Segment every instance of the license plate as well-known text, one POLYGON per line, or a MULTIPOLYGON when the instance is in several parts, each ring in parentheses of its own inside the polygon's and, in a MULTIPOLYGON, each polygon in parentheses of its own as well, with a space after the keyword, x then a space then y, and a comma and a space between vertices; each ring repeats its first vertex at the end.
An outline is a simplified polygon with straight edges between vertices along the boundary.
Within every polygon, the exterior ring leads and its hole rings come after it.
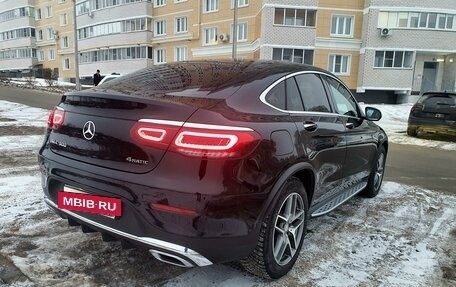
POLYGON ((66 186, 63 191, 61 190, 58 191, 58 208, 73 211, 89 212, 90 213, 98 214, 112 218, 117 216, 121 216, 121 199, 101 196, 92 195, 79 190, 73 189, 66 186))

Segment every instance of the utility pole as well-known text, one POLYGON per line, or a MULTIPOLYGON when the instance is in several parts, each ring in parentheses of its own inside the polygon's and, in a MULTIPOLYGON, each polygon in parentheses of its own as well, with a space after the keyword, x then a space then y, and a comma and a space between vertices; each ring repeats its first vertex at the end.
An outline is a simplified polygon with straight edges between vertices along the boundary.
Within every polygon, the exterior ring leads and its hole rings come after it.
POLYGON ((233 36, 232 43, 232 59, 235 60, 236 60, 237 56, 237 41, 238 35, 237 37, 238 15, 238 1, 240 0, 234 0, 234 10, 233 23, 233 27, 232 38, 233 36))
POLYGON ((73 0, 73 20, 74 32, 73 30, 74 36, 74 56, 75 74, 75 78, 76 90, 80 92, 81 88, 79 76, 79 58, 78 43, 77 28, 76 9, 76 0, 73 0))

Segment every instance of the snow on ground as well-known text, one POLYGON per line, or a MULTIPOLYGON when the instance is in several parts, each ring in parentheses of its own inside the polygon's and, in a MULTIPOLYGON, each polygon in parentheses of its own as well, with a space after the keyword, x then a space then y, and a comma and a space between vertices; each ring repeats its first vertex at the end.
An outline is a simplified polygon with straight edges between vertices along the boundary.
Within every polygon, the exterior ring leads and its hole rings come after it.
MULTIPOLYGON (((30 85, 30 82, 34 84, 35 86, 40 87, 49 87, 49 82, 42 78, 33 78, 29 79, 25 78, 10 78, 11 83, 18 85, 30 85)), ((60 81, 52 81, 53 86, 56 86, 73 88, 75 87, 75 83, 60 81)), ((92 87, 94 86, 88 85, 81 85, 84 87, 92 87)))
MULTIPOLYGON (((158 286, 178 287, 183 286, 319 286, 456 286, 456 210, 456 197, 416 187, 389 182, 385 183, 378 197, 371 199, 354 198, 328 215, 311 220, 302 252, 294 268, 288 275, 277 281, 266 281, 250 275, 235 265, 217 265, 200 268, 185 269, 161 263, 154 259, 144 250, 123 250, 118 243, 103 243, 99 234, 83 234, 78 227, 71 227, 45 207, 36 160, 37 152, 41 142, 48 111, 28 107, 0 100, 0 203, 0 278, 5 271, 2 261, 12 262, 25 276, 11 286, 158 286), (17 130, 34 127, 29 134, 18 134, 17 130)), ((380 122, 394 140, 394 131, 401 131, 410 105, 391 106, 380 105, 385 118, 380 122)), ((406 144, 421 144, 412 138, 406 144)))

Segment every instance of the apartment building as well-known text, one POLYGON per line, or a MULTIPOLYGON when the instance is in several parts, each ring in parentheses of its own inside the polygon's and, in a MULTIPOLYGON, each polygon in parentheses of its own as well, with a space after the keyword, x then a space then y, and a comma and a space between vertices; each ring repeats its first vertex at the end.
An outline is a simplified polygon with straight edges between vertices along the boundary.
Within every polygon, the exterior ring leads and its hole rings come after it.
POLYGON ((29 0, 0 0, 0 76, 14 76, 19 75, 24 71, 30 71, 37 62, 36 54, 35 37, 36 32, 35 27, 34 10, 33 1, 29 0))
POLYGON ((41 76, 42 69, 51 69, 54 77, 64 81, 68 81, 74 77, 74 62, 73 3, 71 0, 35 0, 35 25, 36 33, 35 37, 36 57, 37 62, 34 66, 37 76, 41 76))
MULTIPOLYGON (((453 0, 426 1, 414 0, 395 1, 387 0, 237 0, 238 4, 237 45, 236 57, 240 59, 270 59, 310 64, 329 70, 341 78, 360 100, 371 102, 396 102, 409 95, 431 90, 455 90, 456 68, 456 8, 453 0)), ((205 59, 228 59, 232 57, 234 0, 76 0, 77 34, 79 49, 80 75, 88 84, 97 69, 104 75, 112 73, 125 74, 147 66, 177 61, 205 59)), ((11 31, 20 27, 25 30, 15 33, 22 37, 0 41, 0 71, 26 70, 35 67, 51 68, 63 79, 74 79, 73 0, 0 0, 0 37, 11 37, 11 31)))
POLYGON ((454 0, 441 0, 429 1, 411 0, 399 1, 377 0, 366 0, 364 14, 362 44, 358 77, 357 91, 364 94, 379 97, 399 98, 409 94, 417 94, 431 90, 444 90, 455 91, 456 67, 456 4, 454 0))
POLYGON ((77 30, 80 70, 80 76, 88 82, 98 68, 102 75, 114 73, 126 74, 153 64, 153 50, 152 46, 153 36, 153 21, 152 17, 153 7, 151 0, 80 0, 76 2, 77 30))

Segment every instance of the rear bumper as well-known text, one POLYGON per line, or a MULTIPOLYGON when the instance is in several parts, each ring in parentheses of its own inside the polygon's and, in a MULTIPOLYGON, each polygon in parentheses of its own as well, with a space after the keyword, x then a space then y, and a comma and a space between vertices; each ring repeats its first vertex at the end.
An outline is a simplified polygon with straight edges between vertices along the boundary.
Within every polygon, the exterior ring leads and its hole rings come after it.
POLYGON ((93 229, 102 232, 106 232, 111 235, 135 242, 136 243, 140 243, 147 247, 152 254, 166 254, 169 256, 178 257, 182 263, 180 266, 190 267, 195 266, 205 266, 213 264, 212 262, 197 252, 184 246, 179 245, 149 237, 139 237, 110 227, 91 220, 70 211, 59 209, 55 203, 48 198, 45 198, 45 202, 50 209, 63 218, 71 217, 72 219, 93 229))
POLYGON ((413 117, 409 117, 408 122, 408 129, 414 129, 418 132, 433 133, 449 136, 456 136, 456 121, 437 121, 430 119, 419 118, 413 117))
POLYGON ((265 204, 268 193, 232 194, 200 194, 204 187, 197 182, 192 187, 195 193, 188 193, 154 187, 153 174, 122 174, 116 171, 96 172, 104 169, 81 164, 73 160, 54 155, 52 160, 40 154, 39 159, 45 202, 56 214, 65 219, 69 219, 89 228, 131 243, 138 247, 147 249, 157 258, 165 262, 181 266, 200 266, 237 260, 248 256, 257 244, 259 236, 259 225, 255 223, 262 220, 258 217, 265 204), (65 186, 73 187, 94 195, 119 198, 122 202, 122 216, 114 219, 91 213, 62 210, 57 207, 57 192, 65 186), (149 206, 151 202, 182 206, 198 211, 196 215, 180 214, 155 210, 149 206))

